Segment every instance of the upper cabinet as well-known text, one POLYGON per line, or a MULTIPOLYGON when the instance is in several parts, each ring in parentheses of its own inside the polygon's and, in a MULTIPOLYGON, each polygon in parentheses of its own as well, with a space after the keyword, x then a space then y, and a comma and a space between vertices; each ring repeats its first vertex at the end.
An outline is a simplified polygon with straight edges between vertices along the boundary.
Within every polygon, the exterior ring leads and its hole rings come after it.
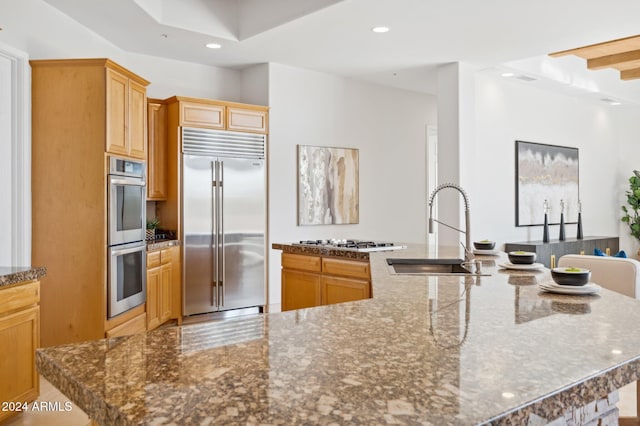
POLYGON ((164 101, 155 99, 148 99, 148 148, 147 152, 148 156, 147 167, 147 200, 166 200, 167 188, 167 177, 166 173, 167 165, 167 109, 164 101))
POLYGON ((255 105, 195 98, 181 97, 177 96, 166 100, 168 104, 178 105, 179 119, 177 124, 181 126, 256 133, 268 133, 268 107, 255 105))
POLYGON ((107 130, 106 141, 106 152, 146 160, 147 111, 146 92, 146 81, 129 72, 106 67, 106 96, 107 100, 106 119, 107 130))

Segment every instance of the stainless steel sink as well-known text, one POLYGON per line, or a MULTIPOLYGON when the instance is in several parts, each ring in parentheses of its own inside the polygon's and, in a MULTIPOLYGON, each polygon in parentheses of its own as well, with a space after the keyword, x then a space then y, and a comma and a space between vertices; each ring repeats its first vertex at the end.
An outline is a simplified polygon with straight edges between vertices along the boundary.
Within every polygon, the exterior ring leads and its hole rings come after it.
POLYGON ((462 266, 465 261, 461 259, 449 258, 434 259, 430 258, 387 258, 387 263, 395 274, 409 274, 432 275, 478 275, 462 266))

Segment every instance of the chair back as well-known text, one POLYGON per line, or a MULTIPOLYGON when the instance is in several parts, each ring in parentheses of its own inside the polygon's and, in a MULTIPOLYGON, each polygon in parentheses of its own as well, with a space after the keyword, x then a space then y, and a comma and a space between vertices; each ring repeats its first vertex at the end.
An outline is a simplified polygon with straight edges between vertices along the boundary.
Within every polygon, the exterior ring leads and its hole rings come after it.
POLYGON ((558 267, 574 267, 585 268, 591 270, 591 282, 598 284, 607 289, 635 298, 640 298, 640 262, 634 259, 605 256, 579 255, 570 254, 561 257, 558 261, 558 267))

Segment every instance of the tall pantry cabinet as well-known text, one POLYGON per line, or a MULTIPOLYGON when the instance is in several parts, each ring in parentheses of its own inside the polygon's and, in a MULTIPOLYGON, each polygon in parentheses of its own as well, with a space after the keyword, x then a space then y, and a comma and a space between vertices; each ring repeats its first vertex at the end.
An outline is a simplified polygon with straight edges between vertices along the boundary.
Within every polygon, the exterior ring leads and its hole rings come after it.
POLYGON ((32 60, 32 264, 46 266, 48 275, 42 279, 41 296, 41 345, 45 346, 102 338, 107 331, 145 314, 143 304, 107 322, 107 159, 109 154, 146 160, 146 86, 150 83, 108 59, 81 59, 77 60, 32 60))

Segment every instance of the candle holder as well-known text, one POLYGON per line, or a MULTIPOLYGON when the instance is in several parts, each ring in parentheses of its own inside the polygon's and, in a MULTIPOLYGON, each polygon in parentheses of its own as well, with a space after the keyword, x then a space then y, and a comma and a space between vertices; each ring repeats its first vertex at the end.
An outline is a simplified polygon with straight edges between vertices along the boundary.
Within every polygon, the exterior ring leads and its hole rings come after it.
POLYGON ((578 214, 577 233, 577 239, 583 239, 582 217, 581 215, 582 205, 580 199, 578 202, 578 214))
POLYGON ((564 213, 564 200, 560 200, 561 208, 560 223, 559 236, 559 240, 564 242, 565 238, 565 234, 564 213))
POLYGON ((544 203, 544 220, 543 233, 543 237, 542 241, 545 243, 549 242, 549 231, 548 218, 549 206, 547 201, 545 198, 544 203))

